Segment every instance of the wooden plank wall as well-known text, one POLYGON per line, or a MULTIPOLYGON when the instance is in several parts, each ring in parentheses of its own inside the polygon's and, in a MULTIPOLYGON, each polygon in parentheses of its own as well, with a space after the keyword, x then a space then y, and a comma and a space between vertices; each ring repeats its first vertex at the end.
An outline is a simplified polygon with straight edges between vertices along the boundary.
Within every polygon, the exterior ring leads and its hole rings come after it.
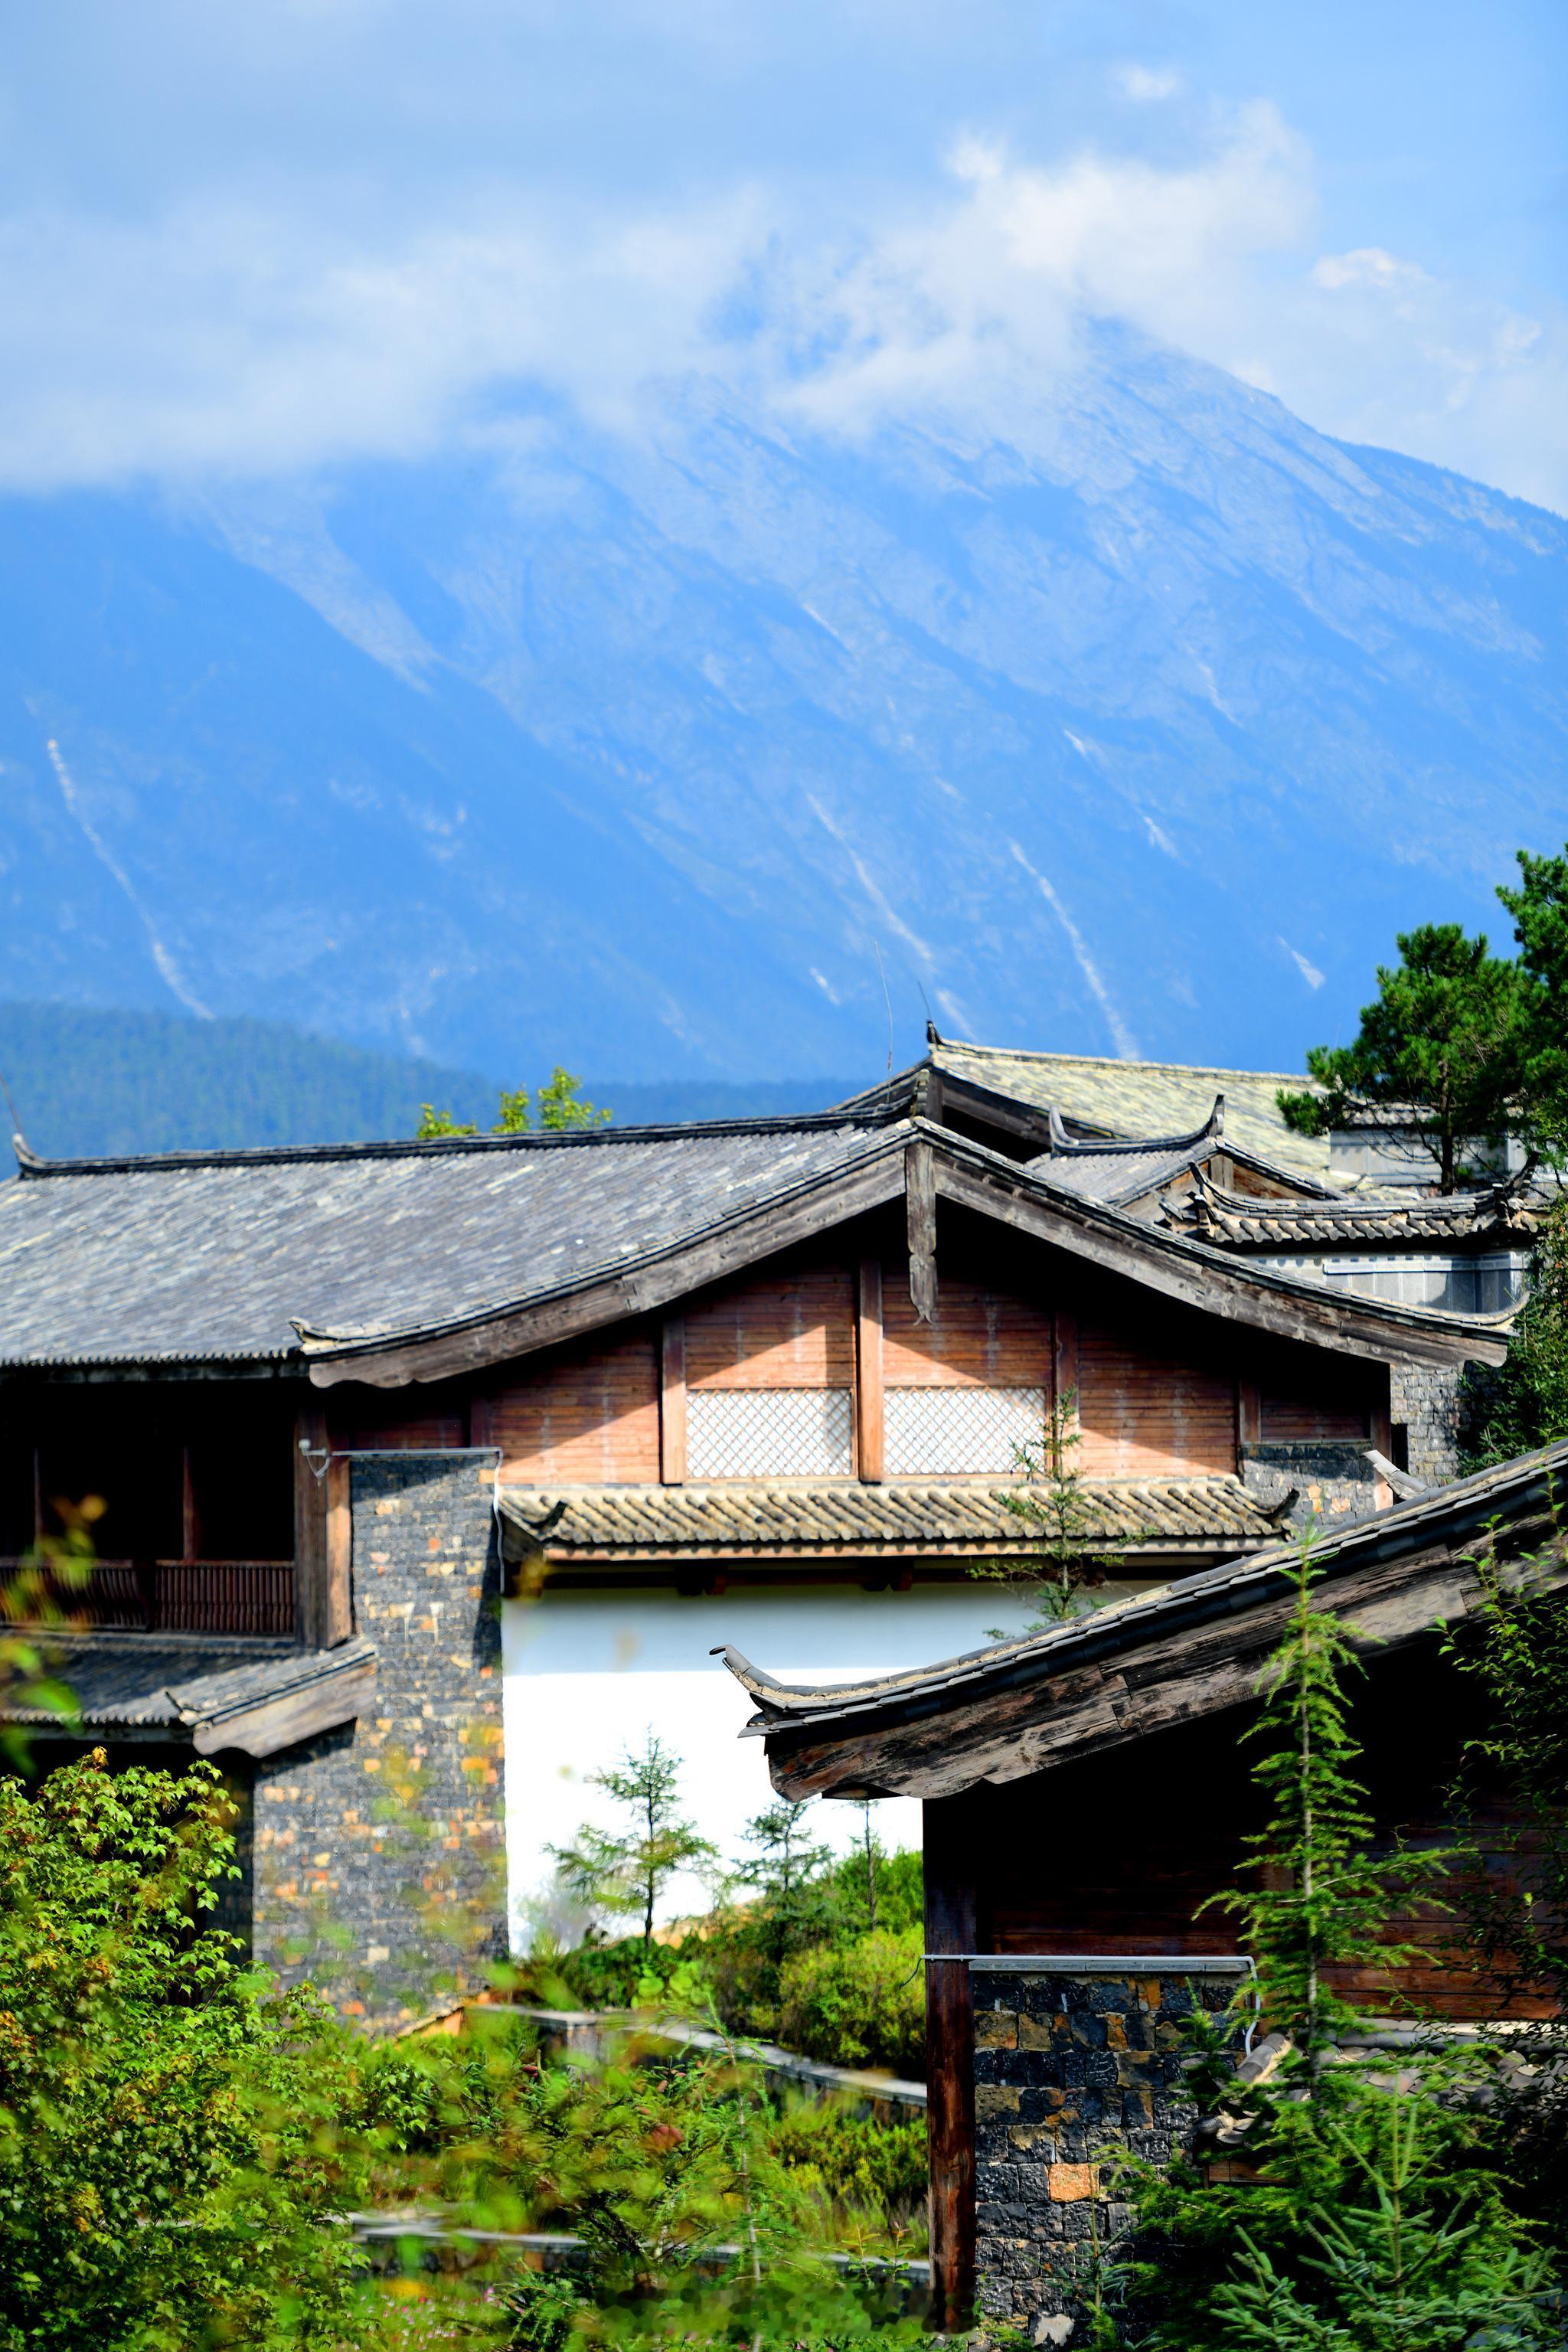
POLYGON ((1081 1438, 1075 1466, 1084 1476, 1106 1479, 1233 1474, 1237 1461, 1237 1390, 1234 1377, 1086 1319, 1079 1325, 1078 1358, 1079 1410, 1081 1438))
POLYGON ((1274 1394, 1265 1389, 1260 1397, 1259 1434, 1263 1442, 1316 1441, 1322 1442, 1365 1440, 1372 1435, 1369 1403, 1353 1395, 1274 1394))
MULTIPOLYGON (((692 1391, 838 1388, 857 1390, 857 1460, 861 1476, 880 1475, 878 1366, 882 1388, 1000 1386, 1075 1390, 1082 1440, 1075 1465, 1086 1477, 1131 1479, 1234 1474, 1240 1441, 1374 1436, 1371 1373, 1303 1350, 1258 1349, 1245 1331, 1214 1334, 1216 1357, 1203 1361, 1202 1318, 1159 1307, 1114 1322, 1090 1293, 1068 1304, 1008 1286, 1008 1269, 986 1254, 942 1269, 928 1321, 910 1300, 906 1258, 888 1249, 862 1261, 803 1255, 692 1297, 681 1312, 625 1327, 619 1338, 531 1360, 473 1400, 470 1443, 500 1445, 502 1479, 514 1485, 679 1483, 685 1477, 684 1398, 692 1391)), ((461 1444, 460 1413, 446 1405, 408 1425, 403 1443, 461 1444)), ((381 1428, 356 1442, 399 1442, 381 1428)))
POLYGON ((856 1304, 852 1266, 847 1262, 799 1265, 765 1281, 736 1285, 689 1306, 686 1312, 686 1375, 689 1390, 850 1387, 854 1381, 856 1304))
POLYGON ((1051 1358, 1051 1317, 1048 1306, 943 1274, 930 1322, 918 1319, 900 1265, 886 1265, 883 1277, 884 1323, 883 1378, 886 1386, 1049 1386, 1051 1358))
POLYGON ((612 1347, 573 1351, 489 1393, 482 1423, 500 1452, 502 1481, 521 1485, 657 1483, 660 1477, 659 1412, 660 1375, 656 1332, 647 1328, 612 1347))
MULTIPOLYGON (((976 1949, 1002 1952, 1216 1954, 1238 1950, 1243 1930, 1232 1915, 1201 1907, 1210 1895, 1247 1885, 1243 1837, 1263 1824, 1263 1809, 1251 1778, 1252 1747, 1238 1737, 1252 1710, 1237 1708, 1000 1788, 983 1788, 942 1802, 973 1871, 976 1949)), ((1458 1769, 1468 1700, 1457 1670, 1426 1645, 1374 1662, 1352 1718, 1365 1746, 1358 1771, 1368 1786, 1384 1851, 1398 1839, 1416 1847, 1457 1843, 1440 1795, 1458 1769)), ((1415 1958, 1331 1972, 1335 1987, 1380 2015, 1399 2005, 1460 2019, 1487 2013, 1489 1996, 1473 1976, 1442 1958, 1457 1930, 1437 1885, 1384 1924, 1381 1941, 1417 1948, 1415 1958)), ((1475 1827, 1491 1869, 1518 1834, 1500 1806, 1482 1806, 1475 1827)))

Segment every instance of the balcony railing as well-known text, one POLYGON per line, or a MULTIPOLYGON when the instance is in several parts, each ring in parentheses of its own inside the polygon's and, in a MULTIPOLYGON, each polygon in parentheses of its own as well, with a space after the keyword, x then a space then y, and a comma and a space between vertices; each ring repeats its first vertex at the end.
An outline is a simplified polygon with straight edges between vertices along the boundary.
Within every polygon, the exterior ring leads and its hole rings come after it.
MULTIPOLYGON (((57 1591, 48 1596, 63 1618, 77 1625, 94 1629, 146 1632, 174 1631, 277 1636, 290 1636, 295 1627, 293 1561, 206 1562, 96 1560, 85 1590, 57 1591)), ((0 1562, 0 1575, 17 1566, 0 1562)))

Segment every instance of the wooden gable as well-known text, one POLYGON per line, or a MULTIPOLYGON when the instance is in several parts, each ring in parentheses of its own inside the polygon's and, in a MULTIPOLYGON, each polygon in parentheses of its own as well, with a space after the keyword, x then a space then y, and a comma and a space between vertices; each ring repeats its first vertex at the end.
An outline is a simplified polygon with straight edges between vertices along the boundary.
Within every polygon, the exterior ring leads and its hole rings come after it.
POLYGON ((697 1289, 670 1310, 493 1370, 476 1383, 471 1438, 500 1448, 503 1484, 531 1486, 649 1485, 772 1477, 841 1477, 869 1481, 1019 1475, 1021 1448, 1039 1447, 1058 1406, 1079 1435, 1072 1467, 1091 1481, 1234 1478, 1248 1444, 1374 1441, 1387 1420, 1385 1368, 1279 1340, 1158 1297, 1028 1239, 996 1236, 979 1218, 951 1213, 928 1313, 915 1304, 909 1252, 886 1218, 858 1219, 840 1233, 697 1289))

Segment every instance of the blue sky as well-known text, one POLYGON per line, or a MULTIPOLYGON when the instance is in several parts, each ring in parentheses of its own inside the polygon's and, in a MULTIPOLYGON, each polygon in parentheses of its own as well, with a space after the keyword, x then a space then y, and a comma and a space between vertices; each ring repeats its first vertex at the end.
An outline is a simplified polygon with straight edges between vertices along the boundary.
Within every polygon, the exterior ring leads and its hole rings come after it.
POLYGON ((848 434, 932 406, 1005 430, 994 388, 1071 367, 1075 329, 1089 315, 1116 315, 1267 386, 1321 428, 1400 447, 1568 509, 1568 12, 1559 0, 56 0, 13 16, 0 68, 0 291, 9 349, 0 384, 0 477, 19 488, 152 477, 279 476, 366 456, 419 457, 483 431, 519 386, 539 386, 628 430, 660 388, 699 372, 848 434))

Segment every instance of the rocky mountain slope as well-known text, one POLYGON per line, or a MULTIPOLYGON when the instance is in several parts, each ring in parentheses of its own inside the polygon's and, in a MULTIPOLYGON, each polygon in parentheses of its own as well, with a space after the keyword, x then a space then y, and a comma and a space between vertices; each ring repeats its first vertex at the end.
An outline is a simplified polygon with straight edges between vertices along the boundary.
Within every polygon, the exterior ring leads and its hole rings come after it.
POLYGON ((1473 484, 1387 453, 1341 447, 1227 376, 1107 330, 1081 373, 1043 393, 1026 447, 911 428, 835 440, 700 384, 678 390, 647 433, 621 437, 542 417, 503 417, 457 462, 355 469, 308 485, 6 501, 0 523, 0 994, 266 1017, 498 1076, 567 1065, 637 1077, 874 1076, 916 1050, 928 1007, 945 1032, 1032 1046, 1292 1066, 1307 1043, 1343 1032, 1398 924, 1442 914, 1505 929, 1489 895, 1517 842, 1546 847, 1568 834, 1568 524, 1473 484))

